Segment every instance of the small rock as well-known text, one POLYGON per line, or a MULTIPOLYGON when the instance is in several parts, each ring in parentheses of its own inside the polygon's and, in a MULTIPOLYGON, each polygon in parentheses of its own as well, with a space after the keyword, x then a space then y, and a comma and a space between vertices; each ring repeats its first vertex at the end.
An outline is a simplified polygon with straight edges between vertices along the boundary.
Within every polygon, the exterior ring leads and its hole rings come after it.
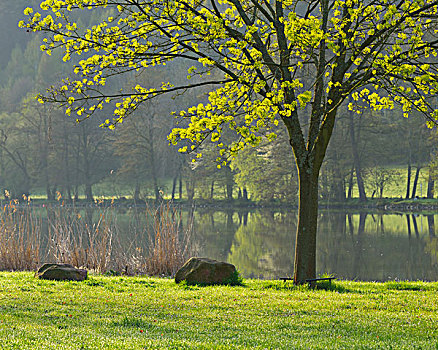
POLYGON ((36 279, 37 278, 50 280, 67 281, 82 281, 87 279, 87 270, 83 269, 78 269, 73 266, 69 264, 64 264, 46 263, 41 266, 35 274, 36 279))
POLYGON ((208 285, 213 284, 238 284, 238 274, 234 265, 224 262, 222 262, 206 258, 202 258, 192 257, 179 269, 175 276, 175 282, 178 283, 185 281, 189 284, 204 284, 208 285))

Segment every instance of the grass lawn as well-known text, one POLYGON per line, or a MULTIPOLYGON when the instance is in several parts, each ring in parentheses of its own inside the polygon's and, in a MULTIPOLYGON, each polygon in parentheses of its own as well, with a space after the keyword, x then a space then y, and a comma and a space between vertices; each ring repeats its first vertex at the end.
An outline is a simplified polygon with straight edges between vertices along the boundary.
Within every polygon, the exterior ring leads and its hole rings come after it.
POLYGON ((0 272, 0 349, 291 349, 295 348, 316 349, 400 349, 438 349, 438 283, 387 283, 383 284, 348 282, 335 282, 333 291, 311 290, 306 287, 296 288, 279 281, 245 281, 245 286, 235 287, 214 286, 210 287, 178 286, 171 280, 142 277, 117 277, 91 276, 86 282, 54 282, 34 279, 31 273, 18 273, 0 272))

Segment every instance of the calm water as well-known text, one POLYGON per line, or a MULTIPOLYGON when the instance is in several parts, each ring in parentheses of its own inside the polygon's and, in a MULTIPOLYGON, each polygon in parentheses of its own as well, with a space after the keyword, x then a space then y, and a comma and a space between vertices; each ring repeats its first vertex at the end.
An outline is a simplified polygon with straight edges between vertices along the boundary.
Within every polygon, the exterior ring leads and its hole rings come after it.
MULTIPOLYGON (((435 222, 438 222, 438 215, 424 215, 353 213, 334 211, 321 211, 319 218, 319 230, 317 240, 317 274, 332 273, 342 279, 370 281, 403 280, 438 280, 438 237, 435 233, 435 222)), ((197 255, 230 262, 234 264, 244 277, 274 279, 293 275, 294 248, 297 213, 292 210, 277 211, 263 210, 244 211, 226 210, 205 210, 197 209, 194 213, 194 233, 192 240, 197 250, 197 255)), ((117 224, 116 239, 124 243, 125 248, 134 247, 146 241, 147 229, 139 230, 135 227, 144 227, 145 209, 119 209, 115 211, 105 212, 107 221, 109 216, 117 224)), ((63 210, 61 216, 82 217, 89 226, 102 219, 102 209, 89 208, 74 212, 68 209, 63 210)), ((182 226, 187 224, 188 212, 182 212, 182 226)), ((47 231, 47 218, 43 220, 43 231, 47 231)))
MULTIPOLYGON (((357 214, 349 214, 344 212, 322 211, 320 215, 317 245, 317 273, 334 273, 338 278, 368 281, 405 280, 438 280, 438 239, 435 235, 435 223, 438 219, 437 215, 357 214)), ((196 242, 199 248, 199 255, 232 262, 245 277, 275 278, 293 275, 293 265, 295 234, 297 219, 296 211, 273 212, 267 211, 236 212, 231 211, 195 211, 196 242)))

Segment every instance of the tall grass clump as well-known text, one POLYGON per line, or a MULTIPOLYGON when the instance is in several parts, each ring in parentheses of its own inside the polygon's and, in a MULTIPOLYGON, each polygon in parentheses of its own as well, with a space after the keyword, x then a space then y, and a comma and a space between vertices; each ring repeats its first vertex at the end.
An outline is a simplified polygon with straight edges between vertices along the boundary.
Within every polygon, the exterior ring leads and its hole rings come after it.
POLYGON ((98 220, 94 223, 90 215, 82 216, 79 212, 62 209, 48 211, 49 234, 49 254, 56 261, 83 267, 102 273, 107 272, 172 276, 177 271, 193 252, 192 240, 193 220, 189 217, 187 225, 183 229, 181 214, 171 203, 162 203, 157 207, 146 207, 142 221, 135 217, 138 213, 134 214, 128 228, 130 235, 127 242, 121 236, 121 231, 116 219, 115 209, 111 207, 103 209, 99 214, 98 220))
POLYGON ((157 207, 146 207, 143 212, 135 210, 129 218, 128 229, 123 230, 117 220, 117 209, 113 207, 99 207, 89 208, 54 206, 46 206, 42 209, 35 208, 29 203, 20 206, 17 201, 12 201, 1 208, 0 217, 0 270, 33 270, 40 264, 45 262, 66 263, 100 273, 165 275, 172 276, 194 251, 192 241, 193 223, 192 216, 189 215, 187 226, 182 224, 181 212, 170 203, 162 203, 157 207))
POLYGON ((189 215, 187 226, 183 228, 181 217, 176 208, 169 203, 163 204, 152 210, 147 208, 147 215, 152 218, 153 225, 152 231, 149 235, 149 246, 147 262, 147 273, 151 275, 174 275, 189 257, 194 254, 194 248, 192 239, 193 225, 193 217, 189 215))
POLYGON ((86 209, 84 217, 76 208, 72 209, 61 207, 54 208, 50 207, 47 210, 48 234, 48 247, 47 260, 54 261, 60 263, 67 263, 93 270, 100 273, 106 272, 111 266, 111 256, 113 245, 113 236, 116 230, 115 224, 113 218, 113 210, 109 209, 105 209, 99 213, 99 217, 97 222, 93 222, 92 214, 89 214, 86 209))
POLYGON ((1 206, 0 214, 0 269, 12 271, 21 270, 33 270, 40 263, 41 230, 42 226, 41 219, 28 205, 24 208, 19 208, 18 201, 12 200, 1 206))

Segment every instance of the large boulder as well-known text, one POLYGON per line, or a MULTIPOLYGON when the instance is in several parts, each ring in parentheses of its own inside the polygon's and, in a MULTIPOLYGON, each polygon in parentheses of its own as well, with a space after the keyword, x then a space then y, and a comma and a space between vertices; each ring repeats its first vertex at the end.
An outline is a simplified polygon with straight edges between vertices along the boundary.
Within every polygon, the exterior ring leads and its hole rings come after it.
POLYGON ((78 269, 73 266, 69 264, 64 264, 46 263, 41 266, 35 274, 35 277, 42 279, 64 281, 82 281, 87 279, 87 270, 82 269, 78 269))
POLYGON ((185 281, 189 284, 199 284, 203 285, 220 284, 239 284, 239 279, 238 274, 234 265, 227 263, 205 258, 192 257, 178 270, 175 276, 175 282, 178 283, 185 281))

